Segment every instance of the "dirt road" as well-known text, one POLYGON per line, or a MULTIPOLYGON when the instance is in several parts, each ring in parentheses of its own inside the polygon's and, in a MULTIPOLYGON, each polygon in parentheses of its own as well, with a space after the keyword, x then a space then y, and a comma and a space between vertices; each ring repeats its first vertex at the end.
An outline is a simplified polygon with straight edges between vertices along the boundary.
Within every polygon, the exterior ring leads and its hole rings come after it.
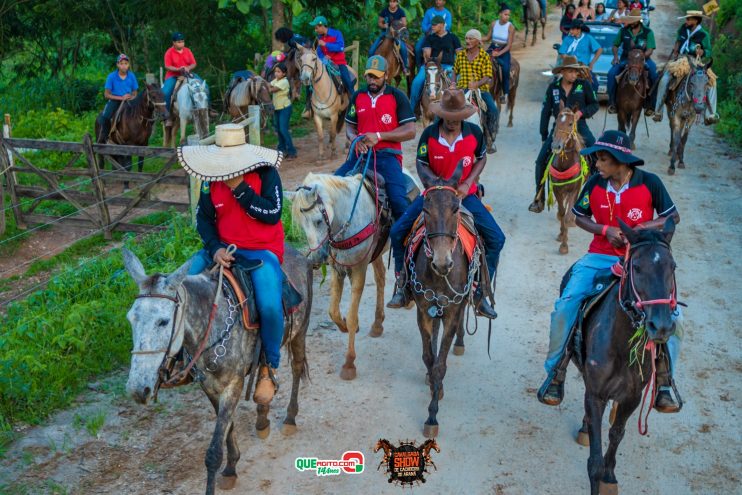
MULTIPOLYGON (((486 330, 468 338, 465 356, 451 356, 439 416, 441 453, 432 455, 437 467, 414 492, 427 493, 563 494, 587 492, 586 451, 572 440, 582 418, 582 382, 573 368, 569 373, 563 407, 551 409, 536 402, 535 391, 542 381, 550 312, 562 272, 585 252, 590 236, 573 228, 569 255, 559 256, 555 239, 558 228, 553 212, 536 215, 526 210, 532 195, 533 162, 540 144, 537 130, 540 104, 547 81, 541 74, 554 59, 551 45, 558 37, 556 13, 551 15, 546 41, 515 53, 523 69, 513 129, 503 128, 498 138, 499 153, 490 156, 482 179, 496 217, 508 238, 502 257, 498 289, 499 319, 494 323, 492 360, 486 354, 486 330)), ((680 298, 687 303, 683 352, 677 378, 687 404, 679 415, 650 415, 650 437, 639 437, 634 414, 618 454, 617 476, 623 493, 704 494, 739 493, 742 452, 739 412, 742 344, 738 324, 742 320, 740 266, 742 239, 742 171, 739 157, 703 126, 692 128, 686 156, 688 167, 673 177, 666 176, 669 126, 649 122, 650 139, 641 129, 637 153, 647 161, 646 169, 661 175, 680 210, 682 219, 673 242, 680 298)), ((287 404, 287 387, 283 387, 272 409, 273 434, 263 442, 254 435, 254 404, 244 402, 239 406, 240 478, 233 493, 305 494, 402 493, 375 469, 382 456, 371 451, 378 438, 421 440, 429 397, 414 311, 388 311, 384 335, 377 340, 366 336, 374 314, 370 289, 361 312, 362 329, 357 344, 358 379, 344 383, 338 375, 348 339, 331 325, 326 315, 328 287, 317 288, 308 342, 312 381, 301 388, 298 434, 288 439, 277 431, 287 404), (321 477, 294 469, 295 457, 336 459, 347 450, 361 450, 367 458, 362 474, 321 477)), ((204 395, 194 388, 160 393, 160 404, 146 409, 134 405, 123 395, 124 371, 92 387, 77 406, 54 417, 47 426, 29 430, 12 448, 1 467, 0 484, 13 484, 13 492, 144 494, 203 492, 205 477, 203 458, 213 427, 213 413, 204 395)), ((674 2, 659 0, 652 18, 660 53, 668 52, 676 22, 674 2)), ((603 110, 589 124, 597 137, 603 124, 603 110)), ((406 147, 405 165, 412 167, 413 143, 406 147)))

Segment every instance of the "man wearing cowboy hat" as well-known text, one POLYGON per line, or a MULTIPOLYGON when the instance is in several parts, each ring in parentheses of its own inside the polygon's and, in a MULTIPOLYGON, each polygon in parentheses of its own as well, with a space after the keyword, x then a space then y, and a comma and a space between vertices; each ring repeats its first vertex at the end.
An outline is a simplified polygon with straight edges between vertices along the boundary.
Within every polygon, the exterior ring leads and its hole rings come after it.
MULTIPOLYGON (((452 176, 459 163, 463 161, 463 171, 457 190, 463 206, 472 214, 476 228, 483 241, 490 279, 494 282, 500 253, 505 241, 504 234, 477 194, 477 181, 486 163, 486 152, 483 134, 479 126, 464 121, 477 110, 473 105, 467 103, 463 92, 459 89, 448 89, 443 91, 441 101, 431 103, 431 110, 440 118, 424 130, 419 141, 416 164, 418 175, 426 188, 435 177, 447 179, 452 176)), ((404 266, 404 240, 423 209, 423 197, 419 196, 393 226, 390 234, 397 278, 394 295, 386 307, 395 308, 405 307, 408 301, 403 274, 404 266)), ((478 315, 493 319, 498 315, 487 301, 486 296, 492 287, 483 287, 481 281, 475 293, 475 309, 478 315)))
POLYGON ((354 83, 353 78, 348 69, 347 62, 344 50, 344 41, 342 33, 336 29, 328 27, 328 21, 324 16, 318 14, 310 24, 313 27, 317 36, 317 56, 324 62, 328 59, 337 66, 344 86, 349 95, 353 94, 354 90, 354 83))
POLYGON ((454 79, 457 87, 465 91, 479 89, 481 97, 487 108, 486 114, 487 118, 486 124, 489 131, 493 133, 499 118, 498 109, 490 92, 490 85, 492 81, 492 64, 489 54, 481 47, 482 33, 475 29, 471 29, 466 33, 465 38, 466 49, 458 52, 454 64, 454 79))
POLYGON ((191 175, 203 180, 197 211, 197 229, 203 242, 203 249, 194 255, 189 275, 199 274, 213 263, 229 268, 237 258, 259 261, 263 264, 250 272, 253 284, 261 290, 255 290, 255 300, 260 319, 260 335, 267 365, 261 365, 253 399, 259 404, 266 405, 270 403, 277 387, 275 372, 280 363, 280 347, 284 332, 284 318, 282 302, 284 231, 281 221, 283 195, 281 180, 277 170, 281 155, 276 151, 245 143, 244 127, 237 124, 224 124, 216 127, 215 145, 186 146, 178 148, 178 158, 181 165, 191 175), (233 244, 238 248, 233 254, 228 254, 226 247, 233 244))
POLYGON ((590 28, 586 25, 582 19, 574 19, 568 27, 569 31, 569 35, 564 38, 559 48, 558 53, 563 57, 566 55, 573 55, 581 63, 588 66, 591 72, 593 86, 597 87, 597 79, 593 71, 594 65, 602 54, 603 50, 601 46, 590 34, 590 28))
MULTIPOLYGON (((606 275, 612 266, 625 255, 627 241, 619 227, 619 219, 632 228, 660 229, 669 216, 678 224, 679 214, 663 183, 657 175, 636 168, 644 164, 642 159, 632 155, 629 136, 622 132, 609 129, 596 141, 594 146, 583 149, 581 155, 596 154, 598 173, 590 177, 583 187, 572 210, 576 217, 576 225, 594 236, 586 254, 573 265, 570 278, 556 302, 551 317, 549 350, 544 365, 548 377, 537 393, 538 401, 552 406, 560 404, 563 398, 565 373, 569 360, 563 357, 582 302, 594 292, 594 280, 602 275, 606 275)), ((660 412, 677 412, 678 408, 669 390, 669 374, 665 373, 654 405, 660 412)), ((668 343, 671 363, 676 362, 679 345, 677 337, 672 337, 668 343)))
MULTIPOLYGON (((685 19, 684 25, 679 28, 671 59, 676 60, 679 55, 685 55, 698 56, 705 60, 710 60, 712 56, 710 36, 701 25, 703 18, 707 18, 702 11, 690 10, 683 16, 678 19, 685 19)), ((662 120, 663 107, 667 88, 672 78, 672 74, 666 69, 657 89, 654 120, 658 122, 662 120)), ((707 102, 705 121, 706 125, 717 123, 720 119, 717 110, 717 87, 709 85, 706 92, 707 102)))
POLYGON ((357 163, 366 163, 361 157, 369 152, 374 154, 373 164, 375 171, 384 177, 386 190, 394 219, 400 218, 409 205, 406 193, 405 179, 402 169, 402 142, 413 139, 416 133, 415 118, 406 95, 398 89, 386 84, 387 63, 385 58, 378 55, 368 58, 364 75, 367 85, 352 95, 346 117, 346 135, 350 141, 356 141, 355 149, 351 150, 347 160, 334 174, 345 175, 354 171, 357 163))
POLYGON ((110 73, 107 77, 104 88, 104 96, 106 100, 106 104, 103 111, 98 118, 98 122, 100 129, 98 138, 99 142, 106 142, 111 129, 111 121, 113 117, 123 101, 127 101, 136 97, 138 88, 138 84, 135 74, 129 70, 130 62, 128 56, 122 53, 117 58, 117 70, 110 73))
POLYGON ((572 55, 564 55, 562 64, 552 69, 552 73, 556 76, 547 89, 541 112, 540 129, 542 141, 542 147, 536 160, 535 174, 536 184, 536 195, 528 210, 535 213, 543 212, 544 204, 544 188, 542 181, 551 151, 554 128, 549 133, 548 126, 551 117, 557 118, 562 106, 576 110, 577 119, 577 130, 587 146, 591 146, 595 139, 585 120, 593 116, 600 108, 592 85, 588 79, 581 78, 580 72, 587 74, 588 68, 582 64, 572 55))
MULTIPOLYGON (((443 69, 450 78, 457 51, 461 49, 460 41, 457 36, 447 30, 447 24, 443 16, 437 15, 432 18, 432 24, 431 33, 425 37, 422 44, 423 56, 424 63, 431 59, 438 58, 443 69)), ((410 98, 413 111, 415 110, 420 99, 425 81, 426 70, 419 70, 411 83, 410 98)))
MULTIPOLYGON (((657 77, 656 64, 650 58, 656 47, 655 39, 653 31, 642 24, 641 9, 633 9, 628 16, 619 18, 618 22, 623 24, 614 41, 612 66, 607 75, 607 88, 609 96, 609 102, 608 113, 617 113, 615 103, 617 84, 616 78, 626 68, 629 52, 633 49, 639 49, 643 51, 645 58, 645 67, 648 71, 649 77, 649 87, 653 87, 657 77), (623 47, 619 61, 619 47, 623 47)), ((645 99, 645 115, 650 116, 654 114, 654 102, 652 96, 645 99)))

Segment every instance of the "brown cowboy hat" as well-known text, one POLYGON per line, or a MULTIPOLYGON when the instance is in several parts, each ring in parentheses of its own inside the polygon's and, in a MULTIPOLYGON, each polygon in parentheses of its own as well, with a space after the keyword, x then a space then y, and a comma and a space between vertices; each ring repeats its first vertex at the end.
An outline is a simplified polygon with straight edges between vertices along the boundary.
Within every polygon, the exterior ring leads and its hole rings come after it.
POLYGON ((642 22, 642 17, 640 9, 634 8, 636 9, 632 9, 628 15, 617 19, 618 23, 630 25, 638 22, 642 22))
POLYGON ((574 69, 578 70, 588 67, 578 61, 577 58, 571 55, 564 55, 562 64, 556 67, 552 68, 552 74, 556 75, 563 71, 567 69, 574 69))
POLYGON ((478 110, 473 105, 467 102, 464 93, 461 89, 448 89, 443 91, 440 102, 432 102, 429 109, 436 115, 447 120, 464 120, 474 114, 478 110))

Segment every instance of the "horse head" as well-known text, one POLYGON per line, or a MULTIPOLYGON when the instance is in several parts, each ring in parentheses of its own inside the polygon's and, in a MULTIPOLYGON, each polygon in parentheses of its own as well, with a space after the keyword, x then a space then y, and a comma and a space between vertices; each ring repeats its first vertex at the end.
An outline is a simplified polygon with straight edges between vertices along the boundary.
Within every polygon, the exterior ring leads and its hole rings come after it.
POLYGON ((645 61, 645 57, 643 51, 639 49, 632 49, 629 53, 627 67, 629 84, 635 85, 640 81, 644 73, 645 61))
POLYGON ((191 265, 190 259, 169 276, 158 274, 147 276, 141 263, 134 253, 124 248, 122 252, 126 269, 138 286, 139 294, 126 315, 132 327, 133 343, 131 365, 126 386, 127 393, 139 403, 146 404, 151 397, 155 396, 161 382, 160 369, 168 358, 172 358, 179 353, 183 344, 184 332, 183 312, 185 304, 180 289, 191 265))
POLYGON ((299 224, 306 236, 308 248, 307 257, 313 264, 325 263, 329 256, 329 245, 330 233, 334 218, 334 206, 331 195, 319 179, 319 175, 309 172, 302 185, 294 192, 285 191, 284 195, 292 201, 292 216, 299 224))
POLYGON ((155 118, 165 119, 169 119, 169 114, 166 108, 165 97, 159 85, 155 84, 146 84, 146 88, 145 91, 148 105, 153 111, 155 118))
POLYGON ((187 84, 189 88, 191 97, 195 110, 207 109, 209 104, 208 89, 206 82, 195 77, 187 78, 187 84))
MULTIPOLYGON (((274 111, 270 89, 270 84, 264 79, 259 76, 255 76, 249 80, 249 91, 252 101, 260 106, 262 110, 271 115, 274 111)), ((267 122, 267 118, 262 120, 267 122)))
POLYGON ((706 90, 709 83, 709 78, 707 72, 706 72, 711 63, 704 65, 692 66, 692 72, 689 77, 690 78, 688 83, 689 89, 689 95, 692 101, 695 112, 700 115, 703 114, 706 108, 707 101, 706 90))
POLYGON ((620 227, 629 244, 621 281, 621 303, 635 325, 645 327, 648 338, 657 343, 664 343, 675 331, 675 321, 673 317, 677 302, 675 271, 676 266, 671 251, 670 244, 675 228, 675 221, 669 216, 661 230, 647 229, 632 229, 620 220, 620 227))
POLYGON ((428 59, 425 64, 425 82, 426 92, 431 102, 432 101, 436 101, 440 99, 443 89, 443 69, 438 59, 428 59))
POLYGON ((461 201, 457 194, 457 188, 463 172, 465 161, 471 158, 467 157, 459 161, 451 177, 446 180, 439 178, 433 181, 433 185, 426 188, 424 192, 423 215, 426 230, 425 241, 429 247, 432 254, 431 266, 438 275, 446 277, 454 266, 453 252, 457 244, 461 201))
POLYGON ((299 60, 300 70, 300 81, 306 86, 310 86, 316 77, 316 73, 318 69, 318 63, 320 63, 317 55, 314 50, 301 47, 299 47, 301 55, 299 60))
POLYGON ((563 101, 560 105, 560 111, 556 120, 556 124, 552 140, 552 152, 559 155, 564 153, 568 148, 569 143, 574 140, 579 141, 579 134, 577 131, 577 117, 574 110, 564 106, 563 101))

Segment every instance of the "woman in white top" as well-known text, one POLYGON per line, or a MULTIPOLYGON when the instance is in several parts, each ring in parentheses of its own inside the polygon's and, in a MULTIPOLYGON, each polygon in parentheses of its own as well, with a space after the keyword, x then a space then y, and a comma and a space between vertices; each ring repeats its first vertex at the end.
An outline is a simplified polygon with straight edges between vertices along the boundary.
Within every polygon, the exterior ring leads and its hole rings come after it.
POLYGON ((607 12, 606 11, 604 3, 601 2, 596 4, 595 11, 596 16, 595 17, 595 21, 604 22, 608 22, 609 18, 609 16, 607 12))
POLYGON ((591 0, 579 0, 579 2, 575 12, 575 19, 580 18, 584 21, 595 20, 595 12, 591 5, 591 0))
POLYGON ((485 43, 491 41, 487 51, 493 57, 495 57, 502 68, 503 86, 503 93, 500 99, 501 103, 506 103, 510 88, 510 83, 511 49, 514 38, 515 28, 509 20, 511 12, 509 7, 501 3, 499 11, 499 18, 492 22, 487 35, 483 37, 482 42, 485 43))
POLYGON ((619 22, 619 19, 628 15, 629 13, 628 4, 628 0, 617 0, 617 7, 612 13, 609 18, 609 22, 619 22))

